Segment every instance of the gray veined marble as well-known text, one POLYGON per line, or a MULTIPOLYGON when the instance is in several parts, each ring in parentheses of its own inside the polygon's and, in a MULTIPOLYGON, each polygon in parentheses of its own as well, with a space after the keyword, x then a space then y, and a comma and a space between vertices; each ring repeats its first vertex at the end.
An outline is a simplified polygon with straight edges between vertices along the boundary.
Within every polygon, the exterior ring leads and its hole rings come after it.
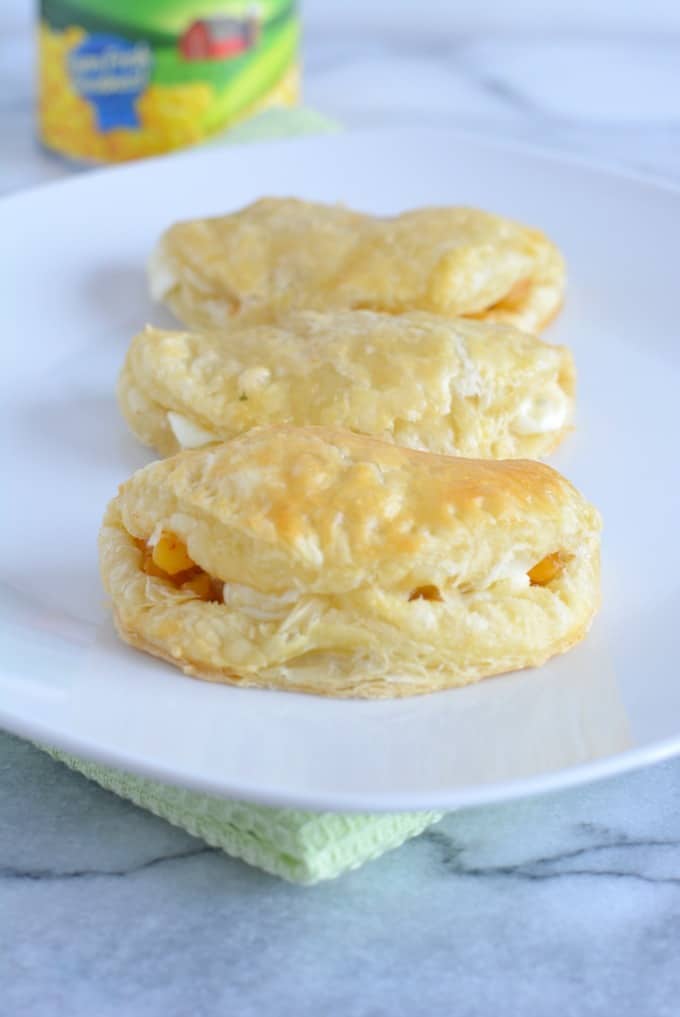
MULTIPOLYGON (((120 1017, 293 1015, 497 1017, 676 1017, 680 1012, 680 759, 581 790, 451 815, 418 839, 339 881, 306 889, 291 887, 229 858, 93 785, 17 739, 0 735, 0 1017, 120 1017)), ((307 39, 306 102, 352 127, 430 122, 535 142, 680 181, 680 37, 655 31, 625 37, 605 34, 478 36, 461 33, 455 5, 435 4, 436 26, 419 17, 406 33, 404 7, 395 23, 386 15, 364 18, 359 33, 330 6, 327 23, 317 2, 307 39)), ((0 10, 0 193, 65 175, 69 167, 38 150, 33 134, 31 7, 9 0, 0 10)))
POLYGON ((677 1017, 680 991, 680 760, 586 788, 503 806, 462 812, 448 817, 417 839, 340 880, 310 888, 293 887, 233 860, 101 790, 14 737, 0 735, 0 938, 0 1015, 103 1017, 124 1013, 142 1017, 226 1014, 367 1017, 412 1015, 561 1015, 565 1017, 677 1017))

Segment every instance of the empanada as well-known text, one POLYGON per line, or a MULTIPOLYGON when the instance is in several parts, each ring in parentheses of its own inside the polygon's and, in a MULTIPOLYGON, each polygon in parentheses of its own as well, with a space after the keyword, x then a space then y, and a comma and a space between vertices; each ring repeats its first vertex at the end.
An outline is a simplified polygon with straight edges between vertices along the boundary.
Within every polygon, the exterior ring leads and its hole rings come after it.
POLYGON ((599 601, 599 516, 569 482, 551 468, 534 461, 471 460, 409 450, 349 432, 280 426, 253 430, 235 439, 152 463, 127 480, 107 510, 100 536, 101 569, 120 635, 132 645, 167 660, 194 676, 242 685, 303 691, 331 696, 390 697, 429 692, 471 682, 482 677, 540 663, 575 644, 587 631, 599 601))
POLYGON ((451 317, 461 315, 507 322, 532 332, 541 328, 555 315, 563 299, 564 265, 558 249, 540 232, 496 215, 465 207, 425 208, 382 219, 337 206, 317 204, 294 199, 265 198, 235 213, 216 218, 178 223, 165 232, 149 263, 152 296, 165 302, 190 328, 221 328, 235 318, 245 322, 270 322, 286 309, 367 309, 392 313, 421 309, 451 317))
POLYGON ((548 345, 507 325, 458 319, 450 320, 422 312, 393 316, 368 311, 328 312, 289 312, 276 323, 201 334, 146 329, 133 340, 118 384, 120 407, 134 434, 164 455, 219 439, 229 439, 256 425, 283 423, 339 427, 375 435, 398 444, 448 454, 495 458, 544 455, 557 445, 567 431, 573 406, 574 366, 567 348, 548 345))

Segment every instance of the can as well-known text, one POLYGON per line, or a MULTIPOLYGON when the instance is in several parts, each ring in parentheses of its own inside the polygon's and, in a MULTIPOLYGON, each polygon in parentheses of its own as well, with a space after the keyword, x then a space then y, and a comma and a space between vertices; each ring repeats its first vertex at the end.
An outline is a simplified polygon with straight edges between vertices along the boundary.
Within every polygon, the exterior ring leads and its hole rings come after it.
POLYGON ((257 4, 236 0, 41 0, 39 32, 39 136, 47 148, 78 161, 99 163, 125 161, 192 145, 269 106, 295 106, 299 96, 299 17, 295 0, 257 0, 257 4))

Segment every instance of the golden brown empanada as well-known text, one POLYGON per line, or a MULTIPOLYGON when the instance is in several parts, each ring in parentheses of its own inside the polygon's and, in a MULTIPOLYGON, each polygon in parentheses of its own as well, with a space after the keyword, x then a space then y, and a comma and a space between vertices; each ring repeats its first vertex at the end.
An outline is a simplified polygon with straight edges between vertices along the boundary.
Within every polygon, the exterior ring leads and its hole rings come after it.
POLYGON ((120 407, 134 434, 164 455, 233 437, 254 426, 280 423, 333 426, 372 434, 398 444, 448 454, 497 458, 542 456, 554 448, 567 432, 573 408, 574 366, 567 348, 548 345, 507 325, 441 317, 421 312, 394 316, 365 311, 342 312, 290 312, 273 325, 250 326, 209 333, 168 332, 148 327, 133 340, 118 385, 120 407))
POLYGON ((249 686, 298 690, 332 696, 391 697, 428 692, 468 683, 485 676, 538 664, 583 638, 599 601, 599 516, 569 482, 551 468, 533 461, 471 460, 403 449, 365 436, 319 428, 274 427, 253 430, 233 440, 150 464, 125 483, 107 510, 100 536, 101 569, 120 635, 132 645, 167 660, 197 677, 249 686))
POLYGON ((295 308, 324 310, 365 309, 395 313, 422 309, 450 317, 461 315, 507 322, 531 332, 542 328, 556 313, 563 299, 564 265, 559 251, 541 232, 471 207, 422 208, 391 218, 378 218, 340 207, 291 199, 265 198, 235 213, 216 218, 179 223, 166 230, 148 265, 152 295, 166 303, 186 325, 198 328, 222 328, 235 318, 243 322, 271 322, 283 311, 295 308))

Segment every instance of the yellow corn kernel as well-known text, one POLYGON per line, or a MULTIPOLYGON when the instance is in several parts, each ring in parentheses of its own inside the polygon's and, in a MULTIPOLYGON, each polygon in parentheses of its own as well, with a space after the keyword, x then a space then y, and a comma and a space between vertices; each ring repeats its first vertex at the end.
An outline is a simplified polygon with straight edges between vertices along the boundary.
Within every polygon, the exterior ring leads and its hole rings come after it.
POLYGON ((216 591, 212 580, 208 573, 202 572, 193 578, 182 583, 181 589, 185 591, 189 591, 193 593, 200 599, 206 601, 217 600, 216 591))
POLYGON ((155 565, 168 575, 172 576, 192 568, 195 564, 188 554, 186 547, 182 541, 172 533, 164 532, 153 548, 152 555, 152 560, 155 565))
POLYGON ((439 588, 434 585, 429 584, 417 588, 413 590, 409 597, 409 601, 421 599, 428 601, 436 601, 440 602, 443 600, 439 588))
POLYGON ((571 556, 565 554, 564 552, 559 551, 545 557, 540 561, 528 572, 528 576, 532 585, 544 586, 553 581, 563 570, 571 556))
POLYGON ((167 580, 170 578, 166 572, 155 564, 150 554, 147 549, 142 562, 142 571, 147 575, 157 578, 167 580))

